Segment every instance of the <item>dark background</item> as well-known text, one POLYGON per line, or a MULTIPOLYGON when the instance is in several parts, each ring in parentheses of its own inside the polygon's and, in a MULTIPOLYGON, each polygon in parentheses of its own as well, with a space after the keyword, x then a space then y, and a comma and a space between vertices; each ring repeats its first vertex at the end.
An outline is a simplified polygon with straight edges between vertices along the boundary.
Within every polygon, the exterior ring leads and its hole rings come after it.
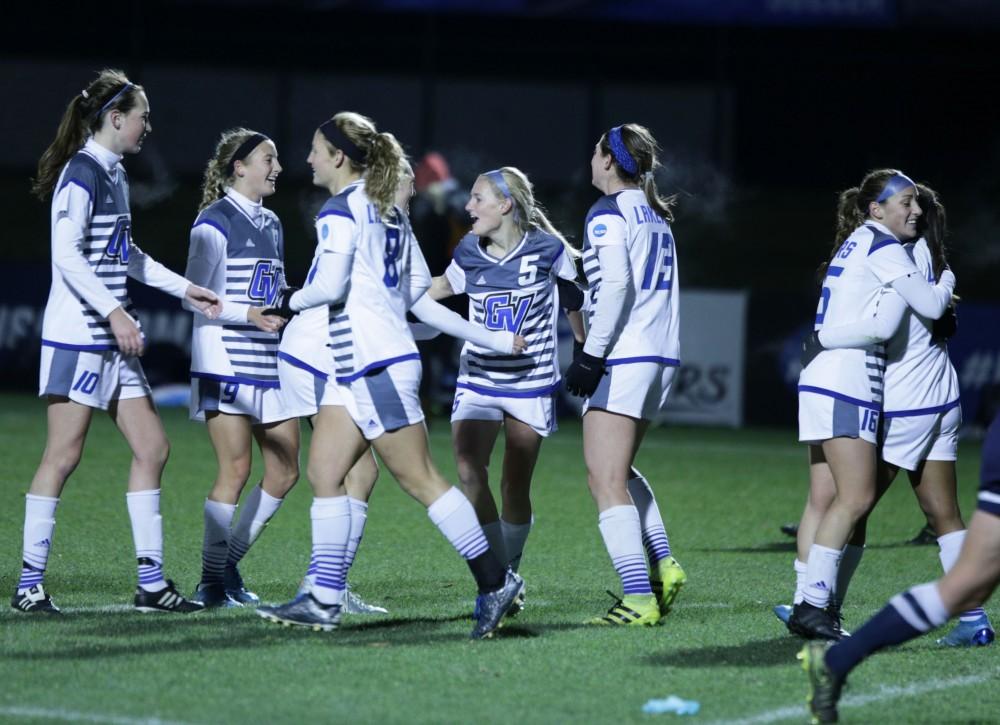
MULTIPOLYGON (((835 196, 875 167, 895 166, 940 191, 949 211, 951 259, 964 301, 1000 302, 998 224, 1000 138, 995 99, 1000 83, 1000 4, 983 0, 663 0, 659 2, 492 2, 161 1, 71 7, 38 2, 6 9, 0 36, 0 127, 6 151, 0 158, 5 258, 39 274, 6 287, 48 287, 48 206, 28 196, 28 181, 68 102, 101 67, 120 67, 148 90, 154 131, 141 155, 125 160, 133 185, 134 225, 137 243, 173 269, 182 270, 199 195, 200 173, 222 128, 251 126, 274 137, 286 170, 268 203, 285 223, 289 277, 303 275, 313 251, 311 218, 323 197, 309 187, 305 158, 313 128, 340 109, 360 110, 397 135, 415 159, 431 149, 444 153, 463 188, 481 171, 506 163, 527 171, 557 226, 579 241, 584 212, 598 194, 589 184, 589 157, 595 140, 611 125, 634 120, 651 128, 663 147, 660 189, 680 196, 675 228, 683 287, 746 289, 750 292, 745 407, 748 422, 791 422, 795 398, 780 378, 778 355, 789 334, 812 317, 816 294, 815 269, 832 246, 835 196)), ((431 259, 442 240, 421 239, 431 259)))

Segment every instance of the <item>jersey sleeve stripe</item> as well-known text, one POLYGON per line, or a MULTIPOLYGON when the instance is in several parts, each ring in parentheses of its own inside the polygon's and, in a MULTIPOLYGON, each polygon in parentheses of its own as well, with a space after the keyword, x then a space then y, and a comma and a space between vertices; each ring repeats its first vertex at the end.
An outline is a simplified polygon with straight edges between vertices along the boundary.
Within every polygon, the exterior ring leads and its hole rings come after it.
POLYGON ((875 252, 887 246, 895 244, 899 244, 898 240, 891 238, 885 238, 874 243, 869 249, 868 256, 870 256, 875 252))
POLYGON ((222 228, 220 224, 210 219, 205 219, 196 223, 193 228, 198 226, 205 225, 209 226, 215 229, 225 237, 227 236, 226 231, 222 228))
POLYGON ((82 181, 74 177, 66 180, 60 187, 60 191, 68 185, 70 184, 74 184, 80 188, 87 192, 93 201, 94 195, 91 189, 82 181))
POLYGON ((340 216, 348 219, 352 221, 355 221, 353 214, 350 211, 337 209, 331 209, 323 212, 318 215, 317 220, 321 219, 328 216, 340 216))

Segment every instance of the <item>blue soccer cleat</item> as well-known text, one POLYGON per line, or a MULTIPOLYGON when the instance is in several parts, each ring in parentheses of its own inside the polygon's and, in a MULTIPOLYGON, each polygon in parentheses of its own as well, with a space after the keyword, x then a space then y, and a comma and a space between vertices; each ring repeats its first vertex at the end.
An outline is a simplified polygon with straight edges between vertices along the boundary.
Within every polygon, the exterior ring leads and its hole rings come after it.
POLYGON ((791 605, 780 604, 773 607, 773 612, 780 621, 787 626, 789 620, 791 616, 793 609, 791 605))
POLYGON ((961 621, 945 636, 937 640, 938 645, 953 647, 968 647, 987 646, 993 643, 995 639, 995 633, 986 614, 973 621, 961 621))
POLYGON ((227 564, 224 570, 224 582, 225 592, 228 597, 235 602, 242 605, 258 606, 260 601, 258 595, 246 588, 242 577, 236 564, 227 564))

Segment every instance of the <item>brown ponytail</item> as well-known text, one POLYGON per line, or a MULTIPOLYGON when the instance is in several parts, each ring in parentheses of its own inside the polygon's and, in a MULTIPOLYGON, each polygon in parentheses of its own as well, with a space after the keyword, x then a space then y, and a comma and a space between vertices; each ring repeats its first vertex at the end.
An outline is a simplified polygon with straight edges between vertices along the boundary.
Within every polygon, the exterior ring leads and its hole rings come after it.
POLYGON ((660 196, 657 190, 654 177, 657 169, 662 167, 657 158, 660 148, 655 139, 647 128, 638 124, 631 123, 620 126, 621 139, 637 167, 633 174, 623 168, 612 152, 608 136, 610 132, 603 134, 599 142, 602 153, 612 157, 616 174, 623 181, 637 184, 642 190, 650 207, 667 222, 674 222, 672 210, 676 203, 676 194, 665 198, 660 196))
POLYGON ((130 82, 122 71, 105 68, 82 92, 71 99, 61 120, 54 139, 39 159, 36 177, 32 181, 31 192, 43 201, 52 191, 65 164, 85 143, 89 135, 97 132, 103 125, 107 113, 115 109, 125 114, 138 104, 139 93, 143 92, 142 86, 132 85, 126 89, 130 82))

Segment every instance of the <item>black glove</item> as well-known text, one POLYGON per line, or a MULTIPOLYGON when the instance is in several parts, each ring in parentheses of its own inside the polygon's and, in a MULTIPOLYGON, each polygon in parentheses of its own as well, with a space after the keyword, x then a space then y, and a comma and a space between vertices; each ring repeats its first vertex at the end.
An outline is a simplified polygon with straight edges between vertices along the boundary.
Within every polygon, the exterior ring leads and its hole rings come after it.
POLYGON ((556 281, 557 287, 559 291, 560 301, 560 305, 566 310, 573 311, 577 311, 581 309, 584 301, 584 291, 573 282, 559 277, 556 281))
POLYGON ((950 339, 956 334, 958 326, 956 311, 954 305, 949 305, 943 315, 932 323, 932 339, 935 341, 944 341, 950 339))
POLYGON ((819 339, 819 335, 818 331, 811 331, 803 340, 801 348, 800 362, 803 369, 825 349, 819 339))
POLYGON ((584 346, 585 342, 577 341, 574 337, 573 344, 573 360, 579 358, 583 351, 584 346))
POLYGON ((299 287, 285 287, 279 294, 275 300, 274 306, 263 310, 262 314, 279 316, 287 320, 291 319, 297 312, 292 310, 289 305, 291 297, 295 292, 299 291, 299 287))
POLYGON ((565 377, 565 387, 570 394, 582 397, 588 397, 592 396, 599 384, 601 379, 605 372, 604 360, 581 351, 576 357, 567 370, 565 377))

